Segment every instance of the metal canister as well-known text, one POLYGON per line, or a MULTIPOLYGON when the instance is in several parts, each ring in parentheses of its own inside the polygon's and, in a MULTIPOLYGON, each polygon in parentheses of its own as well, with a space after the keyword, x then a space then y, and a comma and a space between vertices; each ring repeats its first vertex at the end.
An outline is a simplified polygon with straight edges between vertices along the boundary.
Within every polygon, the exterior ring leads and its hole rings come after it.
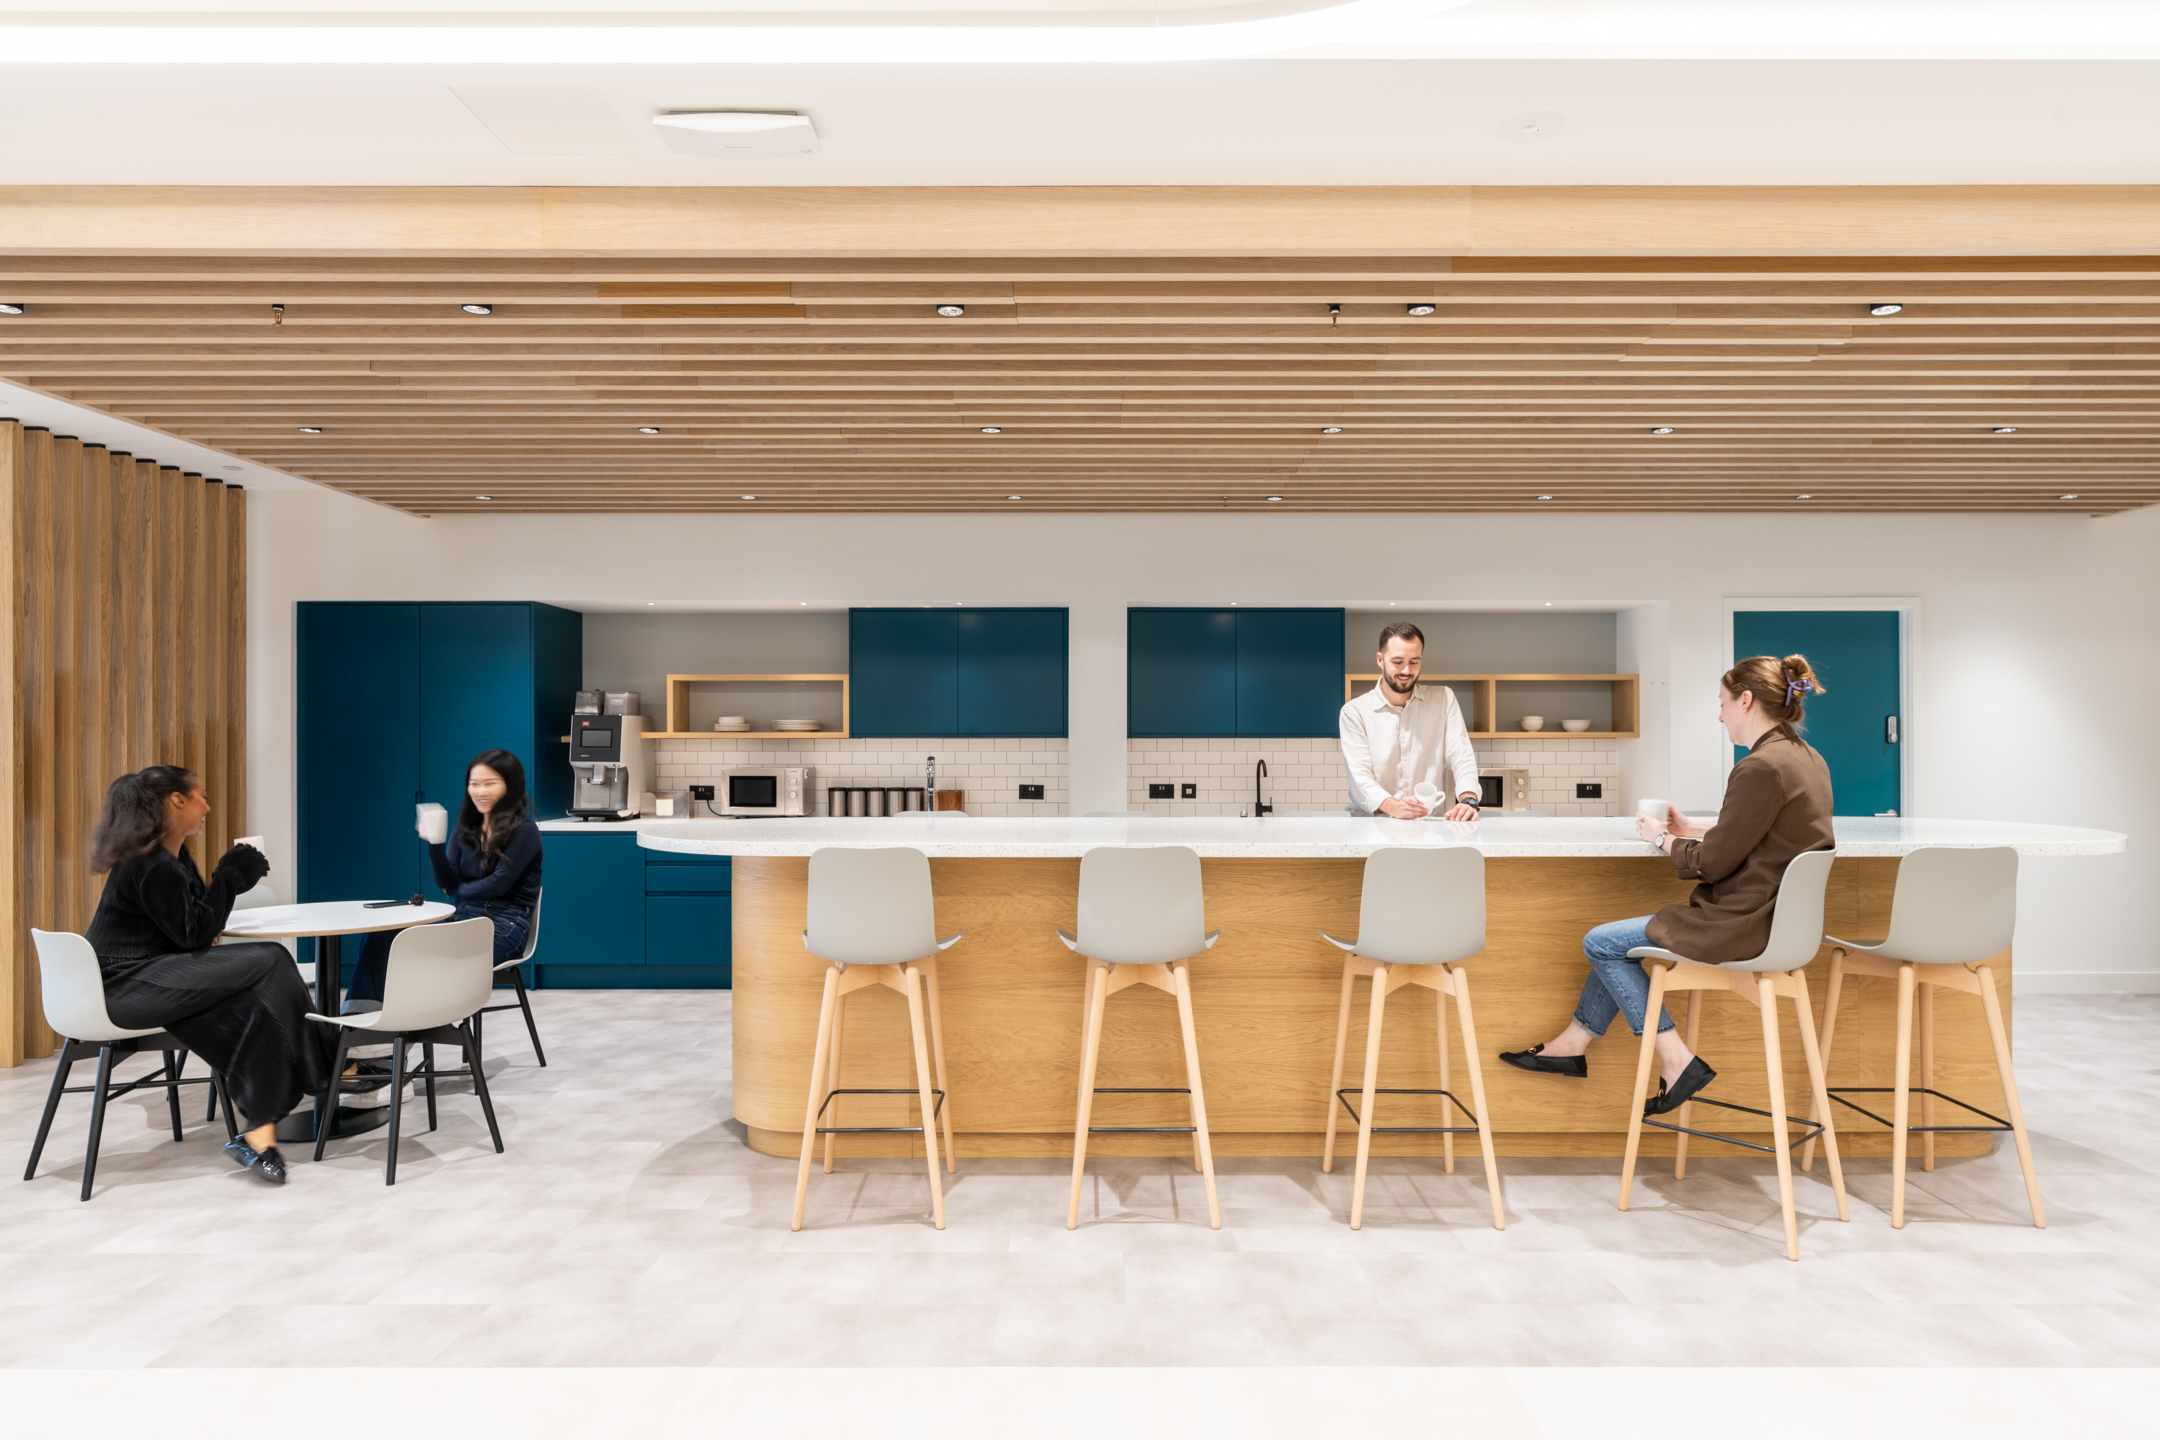
POLYGON ((872 787, 864 790, 865 802, 865 813, 872 817, 883 817, 887 812, 886 802, 887 792, 883 787, 872 787))
POLYGON ((848 790, 844 787, 828 787, 828 817, 844 817, 848 811, 848 790))
POLYGON ((857 818, 866 816, 868 812, 868 790, 864 787, 850 787, 848 791, 848 816, 857 818))

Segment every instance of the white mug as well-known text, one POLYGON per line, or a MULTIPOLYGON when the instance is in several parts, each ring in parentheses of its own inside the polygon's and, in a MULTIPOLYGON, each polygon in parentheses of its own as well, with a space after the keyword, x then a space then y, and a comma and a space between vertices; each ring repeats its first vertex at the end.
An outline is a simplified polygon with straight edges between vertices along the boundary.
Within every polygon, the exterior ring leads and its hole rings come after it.
POLYGON ((416 821, 419 834, 427 844, 443 844, 447 840, 449 821, 447 810, 441 805, 431 802, 424 802, 416 805, 416 821))
POLYGON ((1429 814, 1438 814, 1445 808, 1442 802, 1442 796, 1433 782, 1428 781, 1419 783, 1414 787, 1413 796, 1425 806, 1429 814))
POLYGON ((264 848, 264 837, 256 836, 237 837, 234 843, 251 847, 261 852, 264 848))
POLYGON ((1636 809, 1638 813, 1648 816, 1657 824, 1670 826, 1670 803, 1660 799, 1639 799, 1636 809))

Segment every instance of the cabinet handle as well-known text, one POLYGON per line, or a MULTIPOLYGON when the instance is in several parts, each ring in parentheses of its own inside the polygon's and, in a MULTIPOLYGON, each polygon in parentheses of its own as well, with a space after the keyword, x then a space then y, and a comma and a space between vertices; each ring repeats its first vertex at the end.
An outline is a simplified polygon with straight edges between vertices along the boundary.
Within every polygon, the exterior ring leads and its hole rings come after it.
POLYGON ((1899 740, 1899 724, 1897 715, 1886 716, 1886 743, 1897 744, 1899 740))

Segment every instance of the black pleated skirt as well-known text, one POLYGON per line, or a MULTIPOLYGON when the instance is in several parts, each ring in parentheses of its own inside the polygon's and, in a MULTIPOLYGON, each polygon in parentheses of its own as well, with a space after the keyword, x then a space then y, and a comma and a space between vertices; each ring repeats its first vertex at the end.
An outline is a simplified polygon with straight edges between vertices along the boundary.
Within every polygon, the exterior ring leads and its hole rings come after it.
POLYGON ((273 942, 247 942, 143 959, 101 961, 108 1014, 115 1024, 132 1029, 164 1028, 223 1077, 235 1108, 248 1128, 278 1121, 328 1085, 335 1044, 334 1027, 304 1018, 315 1006, 289 952, 273 942))

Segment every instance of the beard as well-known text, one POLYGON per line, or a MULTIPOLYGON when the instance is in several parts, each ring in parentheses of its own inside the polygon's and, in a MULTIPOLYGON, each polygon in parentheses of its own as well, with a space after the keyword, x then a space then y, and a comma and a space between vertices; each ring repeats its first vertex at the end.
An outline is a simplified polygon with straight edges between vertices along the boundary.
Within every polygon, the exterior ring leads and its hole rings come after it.
POLYGON ((1394 693, 1400 695, 1408 695, 1414 691, 1417 681, 1416 677, 1412 676, 1398 682, 1393 675, 1383 674, 1383 682, 1394 693))

